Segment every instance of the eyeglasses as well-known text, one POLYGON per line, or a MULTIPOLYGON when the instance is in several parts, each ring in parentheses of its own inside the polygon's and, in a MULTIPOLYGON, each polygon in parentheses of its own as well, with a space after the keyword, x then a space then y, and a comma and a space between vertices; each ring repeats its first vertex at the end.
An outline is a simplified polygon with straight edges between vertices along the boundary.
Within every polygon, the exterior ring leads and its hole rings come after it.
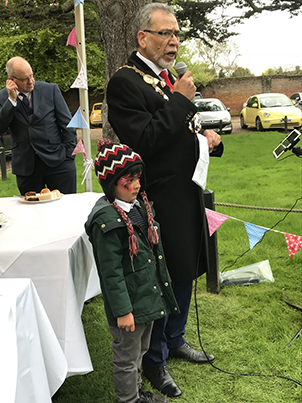
POLYGON ((161 31, 157 31, 145 29, 144 32, 153 33, 160 35, 164 39, 174 38, 173 37, 174 35, 179 42, 181 38, 181 32, 179 31, 165 30, 161 31))
POLYGON ((14 76, 11 76, 14 78, 22 82, 23 83, 27 81, 28 82, 34 78, 34 75, 33 74, 28 77, 23 79, 18 78, 14 76))

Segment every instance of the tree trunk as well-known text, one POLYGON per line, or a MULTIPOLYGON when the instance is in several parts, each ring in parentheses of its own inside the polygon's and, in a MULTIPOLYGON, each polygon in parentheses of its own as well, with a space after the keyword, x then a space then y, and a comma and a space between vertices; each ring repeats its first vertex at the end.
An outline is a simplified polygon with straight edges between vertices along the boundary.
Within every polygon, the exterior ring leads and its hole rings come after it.
POLYGON ((136 47, 134 27, 135 24, 133 22, 138 10, 146 4, 152 2, 149 0, 90 0, 97 8, 100 19, 100 26, 102 39, 106 60, 106 75, 104 91, 105 95, 102 111, 103 121, 103 136, 115 140, 117 139, 116 135, 108 122, 107 114, 106 91, 107 85, 110 78, 116 71, 120 67, 125 64, 130 54, 136 47))

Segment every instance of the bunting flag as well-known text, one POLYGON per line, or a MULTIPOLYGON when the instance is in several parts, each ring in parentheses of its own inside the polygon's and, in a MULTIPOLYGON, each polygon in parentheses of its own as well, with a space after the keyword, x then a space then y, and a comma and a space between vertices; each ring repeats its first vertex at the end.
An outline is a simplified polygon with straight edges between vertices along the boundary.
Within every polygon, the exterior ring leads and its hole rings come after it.
POLYGON ((84 143, 82 139, 80 139, 77 144, 72 154, 73 155, 80 154, 78 153, 83 153, 83 157, 84 161, 83 160, 84 170, 82 175, 84 176, 82 181, 81 183, 82 185, 85 181, 88 174, 89 170, 94 168, 94 161, 93 159, 89 159, 87 158, 87 154, 84 143))
POLYGON ((70 88, 78 88, 87 89, 88 91, 87 76, 87 75, 84 67, 82 63, 81 68, 81 69, 76 79, 73 84, 72 84, 70 88))
POLYGON ((66 45, 66 46, 70 45, 76 47, 77 47, 76 34, 76 28, 73 28, 73 29, 70 33, 67 40, 66 45))
POLYGON ((209 235, 211 236, 229 217, 209 209, 205 209, 208 223, 209 231, 209 235))
POLYGON ((81 2, 84 6, 84 0, 75 0, 75 7, 77 7, 81 2))
POLYGON ((84 143, 82 139, 80 139, 77 144, 72 154, 73 155, 75 155, 79 153, 83 153, 83 155, 85 160, 87 159, 87 155, 84 143))
POLYGON ((286 241, 289 254, 289 255, 291 259, 302 247, 302 237, 300 236, 295 235, 286 233, 284 233, 286 241))
POLYGON ((205 208, 208 224, 210 237, 228 218, 230 218, 244 223, 246 231, 248 236, 250 248, 251 249, 258 243, 267 231, 272 231, 284 234, 286 239, 289 254, 290 258, 294 256, 302 247, 302 237, 300 236, 286 233, 271 229, 266 228, 249 223, 243 221, 233 217, 227 216, 222 214, 206 208, 205 208))
POLYGON ((79 107, 77 111, 67 126, 67 128, 76 128, 89 129, 89 127, 86 121, 81 112, 80 107, 79 107))
POLYGON ((250 248, 251 249, 258 243, 267 231, 269 229, 252 224, 245 222, 244 223, 248 236, 249 240, 250 248))

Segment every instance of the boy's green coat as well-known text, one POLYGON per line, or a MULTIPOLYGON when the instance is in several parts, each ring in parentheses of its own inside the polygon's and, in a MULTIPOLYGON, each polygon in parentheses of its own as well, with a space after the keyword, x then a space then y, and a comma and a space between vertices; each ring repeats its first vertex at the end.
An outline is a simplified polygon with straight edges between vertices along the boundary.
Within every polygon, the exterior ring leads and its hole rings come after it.
MULTIPOLYGON (((129 255, 129 236, 126 226, 121 217, 111 204, 103 196, 96 204, 89 216, 85 226, 86 231, 93 246, 94 255, 100 279, 106 313, 109 324, 113 326, 117 326, 117 318, 132 312, 134 316, 136 324, 146 323, 160 318, 170 313, 178 313, 179 309, 172 290, 170 277, 167 268, 161 242, 151 250, 148 240, 142 230, 134 225, 134 232, 138 240, 139 248, 138 254, 134 256, 132 262, 129 255), (167 306, 165 306, 161 295, 162 291, 167 306)), ((143 202, 141 202, 140 212, 147 223, 147 213, 143 202)), ((154 222, 159 235, 158 223, 154 222)))

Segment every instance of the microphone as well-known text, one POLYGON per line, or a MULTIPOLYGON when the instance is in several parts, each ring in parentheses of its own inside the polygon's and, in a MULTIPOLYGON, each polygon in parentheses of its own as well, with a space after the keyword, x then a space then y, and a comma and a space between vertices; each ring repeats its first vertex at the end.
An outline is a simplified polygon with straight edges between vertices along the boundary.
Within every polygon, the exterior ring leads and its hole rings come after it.
POLYGON ((179 78, 181 78, 187 70, 187 65, 183 62, 179 62, 174 66, 175 70, 179 76, 179 78))

